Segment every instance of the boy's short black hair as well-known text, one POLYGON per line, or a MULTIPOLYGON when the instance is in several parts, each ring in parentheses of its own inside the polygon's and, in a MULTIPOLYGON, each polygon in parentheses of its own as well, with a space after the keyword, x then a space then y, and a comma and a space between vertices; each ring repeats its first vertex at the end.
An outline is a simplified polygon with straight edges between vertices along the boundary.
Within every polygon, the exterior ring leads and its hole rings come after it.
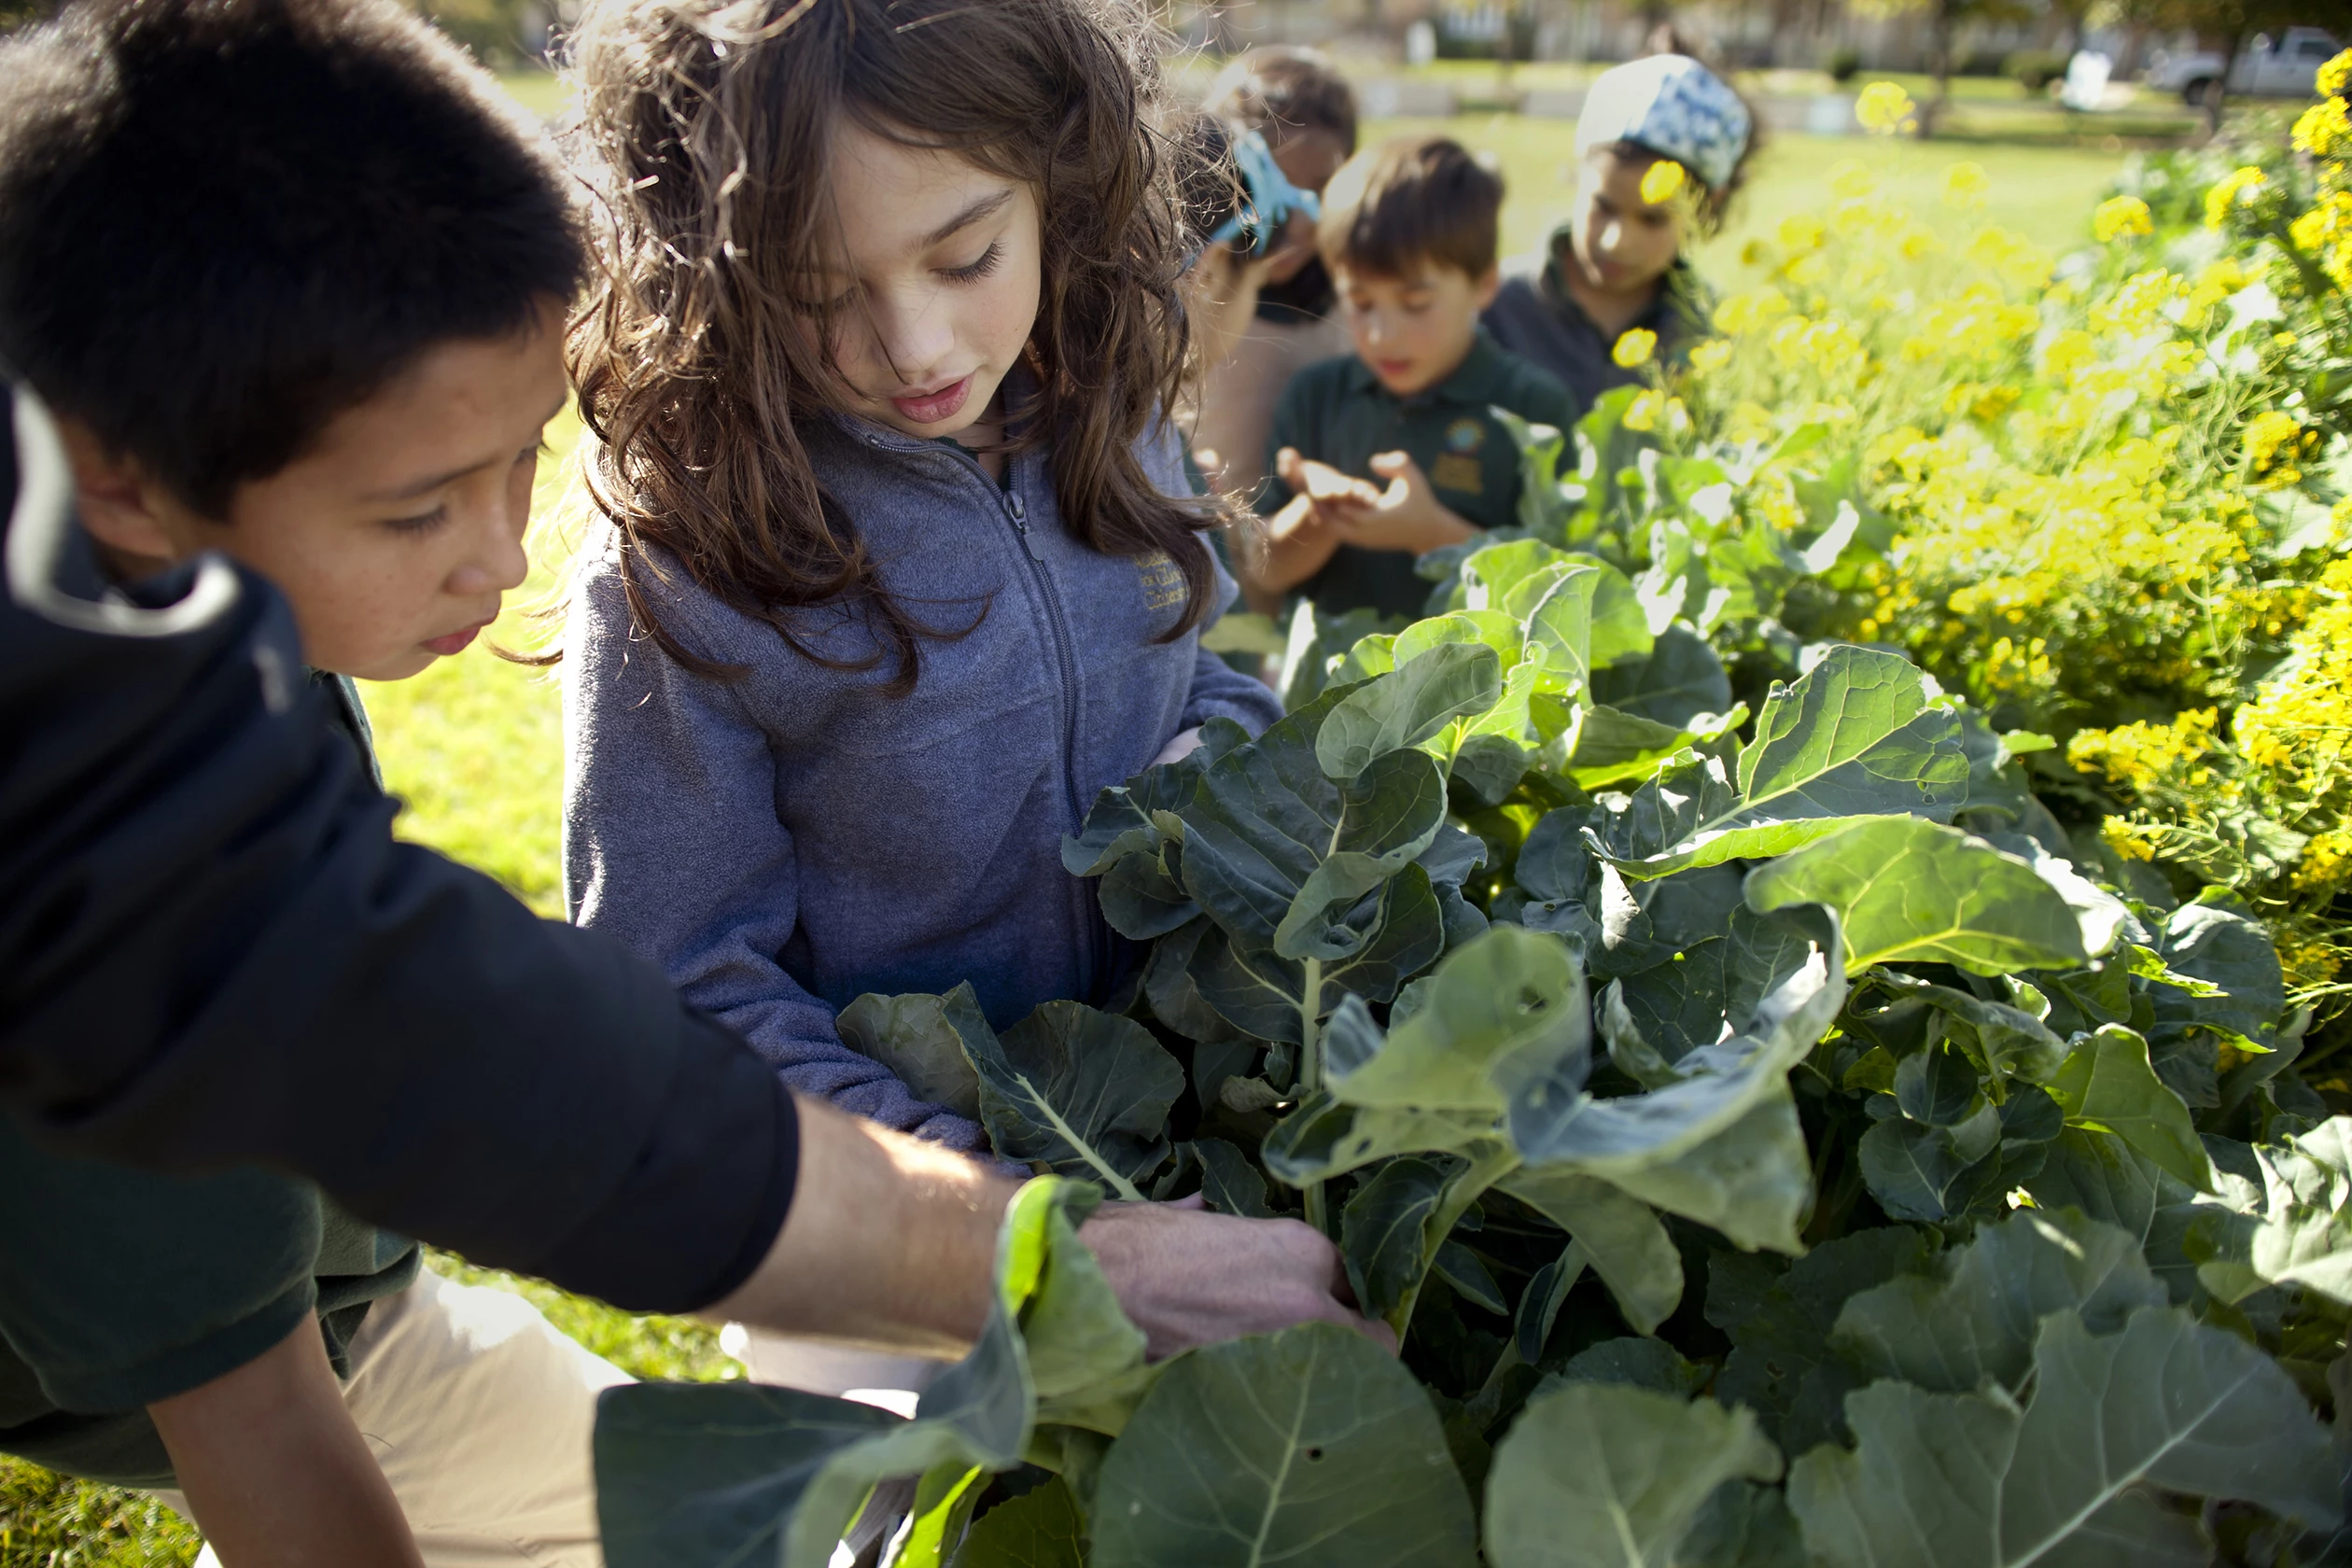
POLYGON ((55 20, 0 41, 0 352, 49 402, 205 516, 222 517, 237 485, 273 475, 302 454, 329 424, 439 342, 497 338, 525 328, 544 300, 569 301, 582 281, 585 253, 564 178, 541 134, 467 56, 394 0, 73 0, 55 20))
POLYGON ((1459 268, 1477 280, 1496 265, 1503 177, 1449 137, 1428 136, 1393 140, 1355 156, 1334 176, 1323 196, 1317 238, 1325 263, 1393 277, 1406 277, 1431 262, 1459 268))

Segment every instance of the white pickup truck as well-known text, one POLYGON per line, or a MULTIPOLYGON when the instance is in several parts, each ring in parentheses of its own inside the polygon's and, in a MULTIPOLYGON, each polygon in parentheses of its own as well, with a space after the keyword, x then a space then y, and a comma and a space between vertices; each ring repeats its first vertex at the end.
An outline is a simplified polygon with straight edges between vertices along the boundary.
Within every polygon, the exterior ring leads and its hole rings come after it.
MULTIPOLYGON (((2343 49, 2335 36, 2317 27, 2288 27, 2281 35, 2258 35, 2249 41, 2227 71, 2227 90, 2232 94, 2300 97, 2312 94, 2316 69, 2343 49)), ((2223 77, 2224 61, 2218 52, 2202 51, 2175 56, 2158 53, 2144 74, 2145 84, 2161 91, 2177 91, 2188 104, 2202 105, 2223 77)))

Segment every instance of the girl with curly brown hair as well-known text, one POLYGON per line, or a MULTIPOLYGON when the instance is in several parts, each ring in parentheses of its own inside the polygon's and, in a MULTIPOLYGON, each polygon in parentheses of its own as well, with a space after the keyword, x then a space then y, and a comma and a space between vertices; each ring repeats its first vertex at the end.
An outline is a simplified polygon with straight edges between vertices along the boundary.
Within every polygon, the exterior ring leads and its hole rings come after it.
POLYGON ((1129 960, 1100 916, 1095 886, 1064 871, 1058 851, 1099 791, 1185 749, 1212 716, 1258 731, 1281 714, 1269 693, 1197 645, 1234 591, 1201 538, 1218 515, 1184 485, 1171 408, 1186 355, 1179 282, 1189 249, 1161 124, 1155 34, 1122 0, 599 0, 577 36, 586 160, 600 205, 604 268, 569 342, 599 525, 579 555, 567 627, 567 888, 576 919, 614 932, 772 1059, 792 1088, 964 1150, 983 1146, 972 1102, 935 1081, 912 1085, 843 1040, 836 1013, 861 993, 945 992, 968 979, 990 1024, 1009 1027, 1048 999, 1102 1000, 1129 960))

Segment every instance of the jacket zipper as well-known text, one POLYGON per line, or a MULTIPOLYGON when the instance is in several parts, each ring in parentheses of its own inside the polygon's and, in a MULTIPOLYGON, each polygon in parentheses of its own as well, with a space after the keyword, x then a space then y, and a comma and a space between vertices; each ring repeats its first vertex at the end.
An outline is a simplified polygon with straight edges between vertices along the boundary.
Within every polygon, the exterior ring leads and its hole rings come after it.
MULTIPOLYGON (((1010 483, 999 486, 974 458, 960 453, 944 454, 969 469, 998 495, 1001 511, 1015 530, 1032 576, 1043 598, 1059 676, 1063 728, 1063 781, 1070 833, 1081 831, 1085 815, 1075 777, 1077 725, 1074 657, 1072 640, 1060 597, 1029 529, 1022 497, 1010 483)), ((1084 924, 1085 947, 1082 955, 1081 995, 1092 998, 1101 973, 1105 932, 1099 897, 1089 897, 1084 924)))

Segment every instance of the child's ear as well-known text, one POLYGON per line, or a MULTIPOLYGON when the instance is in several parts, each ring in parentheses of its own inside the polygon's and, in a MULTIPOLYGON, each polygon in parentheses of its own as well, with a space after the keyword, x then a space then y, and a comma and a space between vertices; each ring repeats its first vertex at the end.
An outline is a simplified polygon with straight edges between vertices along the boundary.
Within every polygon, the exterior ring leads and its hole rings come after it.
POLYGON ((1498 294, 1501 281, 1499 268, 1497 264, 1491 265, 1476 280, 1475 292, 1477 307, 1482 312, 1492 303, 1498 294))
POLYGON ((137 563, 169 564, 181 553, 159 515, 160 492, 133 461, 108 453, 94 432, 78 420, 62 416, 56 422, 75 476, 77 516, 86 531, 111 553, 137 563))

